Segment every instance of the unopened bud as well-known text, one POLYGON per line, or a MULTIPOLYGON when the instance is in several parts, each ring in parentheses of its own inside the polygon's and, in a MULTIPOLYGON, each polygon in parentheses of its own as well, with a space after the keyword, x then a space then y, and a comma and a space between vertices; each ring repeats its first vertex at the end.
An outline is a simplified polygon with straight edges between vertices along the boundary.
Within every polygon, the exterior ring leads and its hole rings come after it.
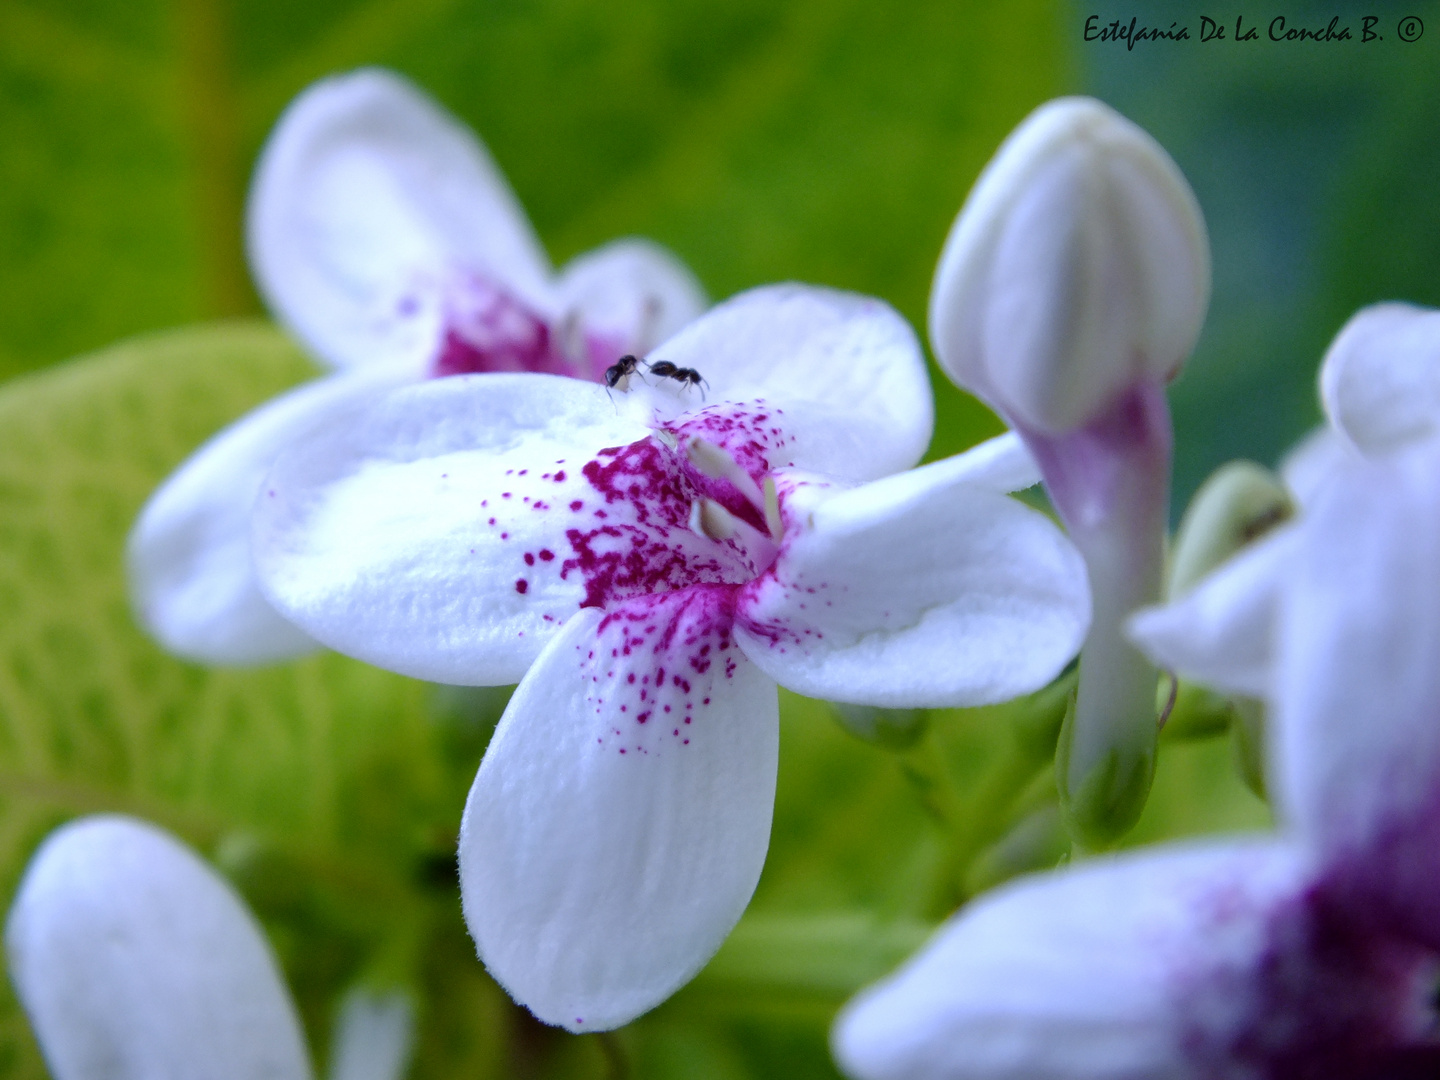
POLYGON ((1322 402, 1330 422, 1364 453, 1382 453, 1434 433, 1440 426, 1440 311, 1399 303, 1381 303, 1362 309, 1345 324, 1331 345, 1321 366, 1320 383, 1322 402))
POLYGON ((1264 702, 1254 698, 1236 697, 1233 702, 1234 712, 1232 731, 1234 759, 1240 776, 1255 795, 1263 800, 1267 799, 1266 764, 1266 711, 1264 702))
POLYGON ((1208 302, 1211 281, 1208 243, 1198 204, 1177 166, 1149 135, 1101 102, 1079 97, 1055 100, 1035 110, 1006 141, 980 177, 950 233, 936 275, 930 303, 930 331, 939 362, 957 383, 977 394, 1018 425, 1051 434, 1072 430, 1095 418, 1128 388, 1142 381, 1162 383, 1174 377, 1195 344, 1208 302))
POLYGON ((332 1034, 330 1080, 401 1080, 408 1070, 414 1042, 414 1006, 410 995, 397 987, 382 989, 357 984, 342 999, 332 1034))
POLYGON ((1172 555, 1168 586, 1168 597, 1175 600, 1193 587, 1199 580, 1244 547, 1292 517, 1296 510, 1285 485, 1267 469, 1249 461, 1233 461, 1223 466, 1210 476, 1195 494, 1181 521, 1172 555))
POLYGON ((926 731, 926 712, 920 709, 894 709, 832 702, 831 706, 841 726, 860 739, 892 750, 903 750, 915 745, 926 731))
POLYGON ((979 855, 966 873, 965 892, 975 895, 1021 874, 1055 867, 1071 851, 1071 843, 1063 825, 1058 807, 1050 802, 1022 817, 999 841, 979 855))

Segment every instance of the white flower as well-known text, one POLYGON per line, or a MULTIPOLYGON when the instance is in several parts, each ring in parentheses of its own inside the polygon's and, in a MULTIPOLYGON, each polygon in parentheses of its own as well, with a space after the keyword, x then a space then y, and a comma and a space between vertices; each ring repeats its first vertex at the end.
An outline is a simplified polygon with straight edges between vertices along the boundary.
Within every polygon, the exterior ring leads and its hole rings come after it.
MULTIPOLYGON (((1359 310, 1341 329, 1325 354, 1318 382, 1328 424, 1310 433, 1285 457, 1280 470, 1302 510, 1316 503, 1334 478, 1354 469, 1362 460, 1406 452, 1433 439, 1440 428, 1440 312, 1399 303, 1382 303, 1359 310)), ((1250 696, 1264 696, 1272 677, 1272 640, 1277 617, 1278 585, 1297 542, 1283 529, 1242 552, 1204 577, 1191 595, 1139 615, 1132 624, 1136 638, 1157 662, 1217 689, 1250 696)))
POLYGON ((190 851, 156 827, 123 816, 95 816, 70 823, 49 836, 26 869, 7 921, 5 943, 11 977, 55 1080, 309 1080, 311 1072, 298 1019, 275 961, 258 925, 232 889, 190 851))
POLYGON ((276 316, 337 373, 284 395, 221 432, 186 462, 148 502, 130 538, 129 561, 135 604, 143 622, 169 650, 205 662, 246 665, 286 658, 314 648, 313 639, 275 613, 256 586, 248 540, 249 514, 263 474, 290 439, 339 417, 365 397, 428 377, 479 371, 544 371, 598 381, 621 354, 646 351, 705 309, 704 295, 690 273, 662 248, 642 240, 620 240, 577 258, 556 275, 517 201, 485 149, 471 133, 398 76, 375 68, 324 80, 304 92, 286 111, 262 153, 249 201, 249 253, 259 287, 276 316))
MULTIPOLYGON (((1095 861, 1007 886, 961 913, 901 972, 853 1002, 836 1026, 835 1052, 848 1072, 859 1078, 1259 1078, 1336 1079, 1433 1074, 1440 1057, 1432 989, 1440 963, 1440 724, 1440 445, 1433 441, 1374 462, 1354 461, 1341 469, 1298 523, 1226 566, 1233 592, 1247 576, 1267 597, 1236 621, 1240 640, 1208 631, 1207 678, 1266 697, 1271 717, 1271 786, 1284 831, 1272 838, 1191 843, 1095 861)), ((1142 641, 1154 640, 1146 618, 1136 620, 1142 641)))
POLYGON ((1065 724, 1057 757, 1057 779, 1067 828, 1086 847, 1106 847, 1133 825, 1148 795, 1155 753, 1155 669, 1123 638, 1122 621, 1133 609, 1160 599, 1167 525, 1172 433, 1164 391, 1195 344, 1208 302, 1210 279, 1208 243, 1197 203, 1177 167, 1153 138, 1093 98, 1063 98, 1040 107, 1005 141, 974 187, 948 237, 932 287, 929 327, 937 358, 952 379, 993 406, 1023 438, 1039 464, 1051 499, 1087 563, 1095 614, 1081 658, 1076 707, 1065 724))
POLYGON ((746 293, 716 308, 651 355, 701 373, 710 385, 708 403, 673 380, 653 377, 613 400, 596 385, 535 375, 488 375, 416 385, 292 448, 264 484, 254 538, 264 586, 279 610, 329 645, 385 667, 452 684, 521 682, 480 766, 465 812, 460 851, 465 916, 490 972, 541 1019, 582 1032, 615 1027, 656 1005, 696 973, 736 922, 756 885, 768 842, 778 744, 776 683, 835 700, 891 705, 959 705, 1002 700, 1046 684, 1076 650, 1089 614, 1082 563, 1057 528, 998 489, 1034 482, 1033 467, 1013 436, 968 455, 875 481, 916 461, 929 439, 931 401, 918 345, 904 321, 878 301, 804 286, 775 286, 746 293))

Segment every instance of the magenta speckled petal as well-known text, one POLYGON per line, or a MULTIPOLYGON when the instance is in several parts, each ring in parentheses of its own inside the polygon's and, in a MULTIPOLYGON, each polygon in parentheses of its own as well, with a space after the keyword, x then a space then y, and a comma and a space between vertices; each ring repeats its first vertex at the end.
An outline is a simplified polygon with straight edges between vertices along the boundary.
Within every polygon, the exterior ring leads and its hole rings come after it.
POLYGON ((132 530, 126 556, 137 615, 151 633, 173 653, 208 664, 239 665, 279 661, 309 652, 317 643, 274 611, 260 590, 252 562, 249 521, 263 479, 286 442, 343 417, 363 402, 407 381, 406 372, 374 367, 365 371, 339 374, 307 384, 279 397, 224 429, 196 452, 151 496, 132 530))
MULTIPOLYGON (((475 375, 425 381, 396 391, 345 425, 332 425, 293 446, 269 477, 256 508, 254 539, 257 563, 266 593, 280 611, 325 644, 383 667, 435 681, 463 684, 500 684, 517 681, 559 625, 581 606, 592 586, 586 572, 564 573, 565 561, 584 557, 569 547, 568 532, 589 543, 596 562, 604 562, 605 528, 632 525, 636 510, 626 501, 610 504, 584 471, 602 448, 621 448, 649 437, 648 429, 591 382, 541 375, 475 375)), ((714 547, 686 530, 680 545, 714 547)))
POLYGON ((490 744, 467 802, 459 847, 465 917, 490 973, 541 1020, 577 1031, 607 1030, 625 1023, 662 1001, 697 972, 740 918, 758 879, 768 842, 778 754, 778 703, 774 683, 745 659, 731 637, 734 586, 703 585, 621 601, 606 612, 588 608, 571 618, 522 681, 490 744))
POLYGON ((853 480, 873 479, 916 464, 929 442, 934 419, 931 392, 919 343, 906 321, 888 305, 869 297, 819 287, 789 284, 756 288, 723 303, 655 350, 648 359, 695 369, 708 381, 708 400, 757 401, 782 412, 795 446, 788 459, 772 461, 853 480))
POLYGON ((423 364, 433 351, 445 278, 455 269, 484 276, 546 315, 556 315, 548 259, 503 176, 475 136, 402 78, 383 70, 368 69, 323 80, 302 93, 285 112, 261 155, 248 207, 248 246, 255 277, 271 309, 325 361, 341 367, 394 358, 423 364))
POLYGON ((1089 623, 1090 601, 1083 559, 1064 535, 1047 517, 1008 497, 974 483, 975 466, 963 455, 838 493, 812 487, 791 476, 781 486, 785 536, 775 565, 744 589, 738 611, 740 641, 752 660, 785 687, 811 696, 889 706, 969 706, 1003 701, 1046 685, 1078 651, 1089 623))
POLYGON ((229 885, 188 849, 157 827, 124 816, 95 816, 71 822, 48 837, 28 866, 7 920, 5 943, 10 974, 53 1076, 61 1080, 307 1080, 311 1075, 298 1018, 261 928, 229 885))

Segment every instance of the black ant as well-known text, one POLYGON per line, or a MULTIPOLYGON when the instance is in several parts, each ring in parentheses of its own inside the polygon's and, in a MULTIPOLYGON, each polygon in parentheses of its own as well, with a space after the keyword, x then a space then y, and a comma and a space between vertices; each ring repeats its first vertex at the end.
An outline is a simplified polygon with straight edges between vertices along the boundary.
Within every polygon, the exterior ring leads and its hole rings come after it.
POLYGON ((646 365, 650 372, 658 376, 672 378, 687 386, 709 385, 696 369, 685 367, 679 367, 670 361, 660 361, 653 364, 646 365))
POLYGON ((638 366, 641 362, 637 357, 631 354, 627 354, 619 358, 616 363, 607 368, 604 374, 604 380, 607 390, 615 388, 627 377, 636 373, 638 366))

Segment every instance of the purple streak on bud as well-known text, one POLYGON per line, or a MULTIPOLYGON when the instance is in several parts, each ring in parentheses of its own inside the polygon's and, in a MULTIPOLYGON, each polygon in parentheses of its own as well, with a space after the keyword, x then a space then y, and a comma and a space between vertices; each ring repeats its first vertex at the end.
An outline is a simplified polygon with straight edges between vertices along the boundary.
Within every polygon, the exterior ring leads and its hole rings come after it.
POLYGON ((1157 669, 1124 638, 1123 622, 1136 608, 1158 601, 1162 586, 1173 432, 1162 384, 1147 379, 1132 386, 1088 424, 1057 436, 1019 428, 1039 465, 1052 501, 1087 563, 1094 606, 1090 633, 1081 653, 1078 696, 1057 761, 1057 778, 1069 829, 1085 846, 1104 847, 1132 827, 1143 807, 1153 769, 1157 729, 1154 704, 1157 669))

